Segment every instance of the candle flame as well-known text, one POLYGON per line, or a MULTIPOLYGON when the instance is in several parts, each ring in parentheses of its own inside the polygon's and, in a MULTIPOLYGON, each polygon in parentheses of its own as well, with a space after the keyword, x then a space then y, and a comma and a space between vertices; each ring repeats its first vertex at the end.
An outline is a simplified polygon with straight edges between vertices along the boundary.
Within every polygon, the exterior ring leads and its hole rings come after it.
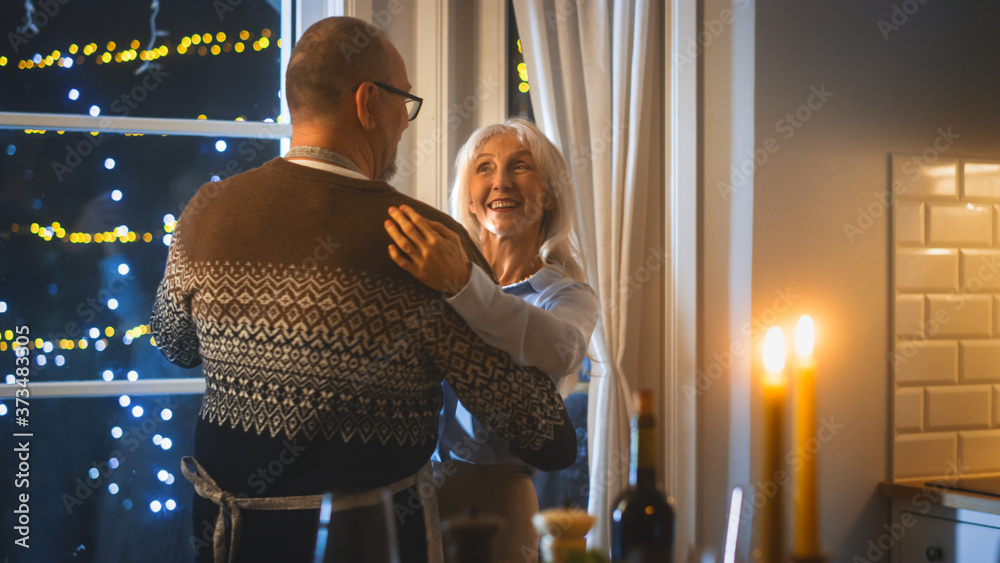
POLYGON ((814 324, 812 318, 807 315, 803 315, 799 320, 797 325, 795 346, 797 355, 801 358, 805 358, 813 354, 815 335, 814 324))
POLYGON ((780 372, 784 369, 785 357, 785 349, 783 333, 779 327, 773 326, 766 333, 764 344, 764 361, 765 369, 770 373, 776 373, 780 372))

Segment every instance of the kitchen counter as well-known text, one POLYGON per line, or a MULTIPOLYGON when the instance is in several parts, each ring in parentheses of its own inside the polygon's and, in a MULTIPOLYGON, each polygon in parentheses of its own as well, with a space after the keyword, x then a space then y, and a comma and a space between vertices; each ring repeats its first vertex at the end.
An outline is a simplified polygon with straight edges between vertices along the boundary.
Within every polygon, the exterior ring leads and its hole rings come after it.
POLYGON ((982 489, 993 490, 993 480, 1000 481, 1000 475, 991 475, 957 479, 951 478, 903 480, 880 482, 879 487, 880 495, 887 498, 910 501, 915 505, 923 502, 947 508, 962 510, 969 510, 991 514, 1000 515, 1000 495, 984 493, 982 489), (976 486, 981 478, 987 487, 976 486))
POLYGON ((990 563, 1000 561, 1000 475, 970 477, 902 480, 879 483, 879 495, 892 500, 892 519, 883 526, 884 533, 868 542, 866 555, 869 561, 877 561, 889 553, 891 563, 915 563, 924 561, 942 563, 990 563))

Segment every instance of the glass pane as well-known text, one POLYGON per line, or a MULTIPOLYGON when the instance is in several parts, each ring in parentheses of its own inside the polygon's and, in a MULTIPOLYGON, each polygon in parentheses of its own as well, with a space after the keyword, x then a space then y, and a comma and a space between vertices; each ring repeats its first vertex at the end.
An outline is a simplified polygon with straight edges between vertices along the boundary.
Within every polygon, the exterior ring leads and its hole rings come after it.
POLYGON ((279 154, 279 140, 147 135, 68 133, 29 134, 0 130, 0 328, 0 354, 10 349, 14 326, 26 325, 31 332, 35 381, 87 380, 115 380, 201 376, 200 370, 184 370, 167 363, 150 342, 148 326, 154 295, 165 266, 172 223, 198 188, 214 176, 223 177, 259 166, 279 154))
POLYGON ((0 111, 87 114, 99 110, 101 115, 184 118, 234 119, 241 117, 254 122, 277 118, 280 106, 279 1, 258 0, 227 1, 177 0, 166 2, 72 2, 63 0, 0 2, 0 27, 6 40, 0 44, 0 111), (26 27, 26 4, 33 5, 33 27, 26 27))
MULTIPOLYGON (((116 561, 177 562, 194 561, 194 548, 204 543, 192 540, 191 503, 193 488, 180 471, 180 458, 193 452, 194 426, 201 403, 201 395, 154 396, 114 398, 30 399, 30 426, 18 430, 32 432, 32 437, 13 437, 7 432, 2 441, 5 452, 23 452, 27 460, 19 460, 18 455, 2 455, 2 474, 14 477, 1 485, 6 507, 17 500, 12 509, 2 511, 0 521, 10 543, 22 536, 15 526, 27 524, 29 550, 6 544, 2 550, 9 554, 23 553, 26 561, 116 561), (27 493, 26 504, 20 500, 27 493)), ((14 413, 13 399, 0 401, 0 420, 7 421, 14 413)))
POLYGON ((577 458, 573 465, 563 470, 551 472, 539 471, 532 479, 536 492, 540 511, 552 508, 565 508, 569 507, 588 510, 590 486, 590 477, 588 451, 588 427, 587 423, 591 362, 589 358, 585 358, 578 375, 578 384, 572 393, 564 399, 564 403, 577 434, 577 458))
POLYGON ((508 34, 508 90, 507 94, 508 100, 508 117, 522 117, 534 122, 534 114, 529 92, 528 74, 518 30, 512 1, 508 1, 508 19, 510 23, 508 34))

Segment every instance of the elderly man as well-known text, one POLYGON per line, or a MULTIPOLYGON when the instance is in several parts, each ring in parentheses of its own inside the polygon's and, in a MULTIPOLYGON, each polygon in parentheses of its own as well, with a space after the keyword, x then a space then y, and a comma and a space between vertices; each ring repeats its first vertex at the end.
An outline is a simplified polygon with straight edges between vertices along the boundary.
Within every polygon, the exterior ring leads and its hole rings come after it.
POLYGON ((575 433, 550 378, 532 368, 518 368, 507 355, 484 344, 440 298, 393 263, 385 251, 391 241, 382 227, 387 207, 405 204, 461 233, 468 254, 488 272, 488 265, 457 223, 433 208, 398 193, 383 181, 393 173, 397 143, 422 102, 411 94, 404 61, 390 41, 358 19, 327 18, 309 28, 294 48, 288 68, 286 90, 293 121, 292 150, 261 167, 202 187, 179 218, 151 324, 158 347, 169 360, 184 367, 204 366, 206 393, 197 425, 194 456, 183 461, 184 475, 195 484, 193 545, 200 561, 309 561, 316 534, 321 493, 332 490, 361 501, 371 490, 386 487, 394 491, 398 540, 403 561, 435 561, 442 556, 427 462, 436 444, 443 379, 449 383, 467 407, 498 436, 511 441, 513 452, 535 467, 552 470, 571 465, 575 455, 575 433), (355 48, 358 32, 372 39, 363 49, 355 48))

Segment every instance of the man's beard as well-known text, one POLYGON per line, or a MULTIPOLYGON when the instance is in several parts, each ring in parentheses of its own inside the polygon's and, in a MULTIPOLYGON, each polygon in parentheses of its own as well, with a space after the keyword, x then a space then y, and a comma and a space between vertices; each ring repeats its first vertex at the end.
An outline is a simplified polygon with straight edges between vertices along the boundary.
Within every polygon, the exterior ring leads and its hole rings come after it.
POLYGON ((388 181, 394 177, 398 169, 396 162, 398 144, 394 144, 387 140, 385 144, 385 153, 388 157, 388 163, 382 171, 379 178, 384 181, 388 181))
POLYGON ((392 179, 396 173, 398 169, 398 167, 394 161, 383 169, 380 179, 384 181, 388 181, 392 179))

